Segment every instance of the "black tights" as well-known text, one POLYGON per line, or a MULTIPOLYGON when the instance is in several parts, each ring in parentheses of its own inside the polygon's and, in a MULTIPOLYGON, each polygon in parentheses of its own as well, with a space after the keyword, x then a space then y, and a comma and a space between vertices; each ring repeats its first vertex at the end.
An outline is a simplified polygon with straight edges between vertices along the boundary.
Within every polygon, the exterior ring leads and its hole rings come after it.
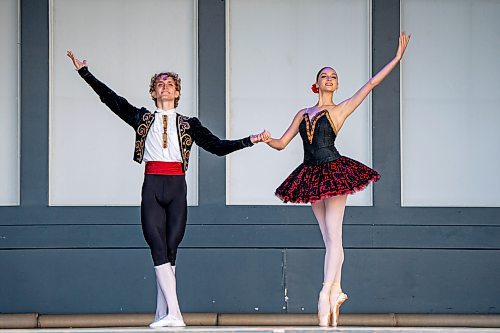
POLYGON ((144 180, 142 191, 141 214, 141 221, 144 237, 150 248, 155 267, 170 262, 174 267, 178 247, 184 236, 186 226, 187 214, 187 187, 184 175, 154 175, 146 174, 144 180))

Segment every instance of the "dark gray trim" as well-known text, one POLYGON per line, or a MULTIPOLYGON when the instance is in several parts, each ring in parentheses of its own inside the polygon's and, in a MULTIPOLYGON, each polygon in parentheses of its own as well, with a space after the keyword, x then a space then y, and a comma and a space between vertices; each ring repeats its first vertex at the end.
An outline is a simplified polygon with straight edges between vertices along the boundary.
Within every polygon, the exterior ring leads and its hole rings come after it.
MULTIPOLYGON (((383 177, 374 187, 374 205, 380 207, 400 208, 400 178, 401 174, 400 167, 400 74, 398 65, 372 93, 373 159, 374 168, 380 171, 383 177)), ((400 0, 372 0, 372 65, 373 75, 379 71, 394 57, 400 28, 400 0)))
MULTIPOLYGON (((199 117, 202 123, 206 126, 215 134, 221 138, 225 138, 226 105, 225 100, 225 2, 217 0, 198 1, 198 44, 199 66, 199 117)), ((215 212, 214 208, 225 204, 225 158, 217 157, 199 149, 200 154, 198 179, 199 185, 199 205, 203 211, 202 215, 211 215, 215 212)))
POLYGON ((21 104, 21 124, 20 128, 21 142, 20 203, 22 207, 46 205, 48 201, 48 129, 49 81, 49 42, 48 19, 48 1, 30 0, 21 0, 21 62, 20 92, 21 104))
MULTIPOLYGON (((500 250, 500 227, 496 226, 412 226, 390 225, 379 226, 359 225, 345 225, 344 230, 343 244, 345 248, 369 249, 382 248, 405 249, 469 249, 500 250)), ((45 248, 58 249, 147 248, 139 225, 68 225, 12 226, 0 226, 0 250, 45 248)), ((313 248, 320 249, 324 247, 318 227, 314 225, 188 225, 185 236, 180 248, 313 248)))
MULTIPOLYGON (((355 224, 378 225, 445 225, 452 226, 456 225, 495 226, 500 225, 500 208, 494 208, 391 208, 375 206, 376 207, 347 207, 344 221, 345 225, 355 224)), ((42 201, 39 207, 0 207, 0 225, 77 224, 139 224, 140 211, 138 207, 46 207, 42 201)), ((285 225, 294 224, 316 224, 310 207, 284 206, 226 206, 222 202, 188 208, 188 224, 281 224, 285 225)), ((219 159, 207 154, 206 159, 219 159)))

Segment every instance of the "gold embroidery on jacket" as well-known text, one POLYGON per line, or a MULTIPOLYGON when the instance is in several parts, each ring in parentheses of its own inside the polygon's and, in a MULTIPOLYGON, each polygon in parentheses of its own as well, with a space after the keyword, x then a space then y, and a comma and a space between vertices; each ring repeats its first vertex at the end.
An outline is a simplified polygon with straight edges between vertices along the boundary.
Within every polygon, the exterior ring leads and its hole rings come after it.
POLYGON ((154 120, 154 114, 150 113, 146 113, 142 116, 142 120, 136 131, 137 134, 136 139, 135 146, 135 150, 136 158, 140 161, 142 161, 145 147, 145 140, 149 129, 154 120))
POLYGON ((189 162, 190 152, 193 141, 191 136, 188 131, 190 129, 190 125, 188 122, 189 117, 182 116, 178 116, 178 134, 180 143, 181 155, 182 153, 184 171, 187 171, 189 162))

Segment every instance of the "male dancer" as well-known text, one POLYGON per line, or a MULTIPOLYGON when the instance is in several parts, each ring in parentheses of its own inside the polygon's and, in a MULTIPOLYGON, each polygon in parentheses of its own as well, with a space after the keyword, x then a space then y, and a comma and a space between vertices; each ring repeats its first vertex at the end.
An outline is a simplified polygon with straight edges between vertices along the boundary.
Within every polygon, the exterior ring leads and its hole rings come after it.
POLYGON ((137 108, 128 103, 126 99, 118 95, 92 75, 88 69, 86 61, 80 62, 72 52, 67 53, 81 77, 85 80, 111 110, 135 130, 134 162, 146 162, 141 205, 141 223, 144 236, 150 248, 154 264, 157 283, 157 305, 155 319, 149 327, 180 327, 185 326, 179 306, 176 291, 175 264, 177 249, 184 235, 186 225, 187 211, 185 172, 187 172, 191 148, 193 143, 214 154, 221 156, 269 139, 269 135, 267 131, 238 140, 221 140, 204 127, 196 117, 191 118, 177 114, 175 109, 180 98, 181 80, 177 74, 172 72, 165 72, 153 75, 151 79, 149 90, 156 107, 154 113, 144 108, 137 108))

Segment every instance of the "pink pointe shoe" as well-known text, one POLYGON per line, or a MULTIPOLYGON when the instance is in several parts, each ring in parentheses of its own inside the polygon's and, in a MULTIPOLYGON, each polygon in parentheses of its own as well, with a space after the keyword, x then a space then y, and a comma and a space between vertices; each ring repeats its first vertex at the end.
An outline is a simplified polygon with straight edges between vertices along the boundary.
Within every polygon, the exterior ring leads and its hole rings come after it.
POLYGON ((331 326, 336 327, 338 324, 338 322, 340 314, 340 307, 348 298, 348 296, 340 289, 338 293, 336 296, 332 293, 331 295, 330 293, 330 301, 331 315, 332 319, 331 322, 331 326))
POLYGON ((325 282, 322 289, 319 294, 318 307, 318 314, 319 326, 323 327, 327 327, 331 325, 332 315, 332 311, 329 299, 330 297, 331 289, 333 282, 325 282))

